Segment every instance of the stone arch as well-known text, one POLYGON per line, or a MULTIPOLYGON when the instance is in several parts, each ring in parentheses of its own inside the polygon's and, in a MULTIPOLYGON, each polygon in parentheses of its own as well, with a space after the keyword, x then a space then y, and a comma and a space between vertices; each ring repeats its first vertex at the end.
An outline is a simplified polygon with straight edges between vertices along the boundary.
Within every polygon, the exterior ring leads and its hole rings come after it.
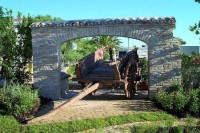
POLYGON ((106 35, 118 36, 131 38, 143 41, 148 45, 149 71, 150 73, 149 82, 149 98, 153 98, 156 90, 159 89, 163 89, 170 85, 173 82, 181 82, 181 77, 180 73, 181 65, 180 42, 173 38, 173 32, 172 32, 175 27, 175 18, 171 17, 167 17, 165 18, 139 18, 117 19, 84 20, 65 21, 59 22, 34 23, 31 25, 32 31, 33 56, 34 70, 34 86, 39 87, 40 95, 53 99, 57 99, 61 97, 60 72, 60 45, 64 42, 69 40, 78 38, 95 36, 106 35))

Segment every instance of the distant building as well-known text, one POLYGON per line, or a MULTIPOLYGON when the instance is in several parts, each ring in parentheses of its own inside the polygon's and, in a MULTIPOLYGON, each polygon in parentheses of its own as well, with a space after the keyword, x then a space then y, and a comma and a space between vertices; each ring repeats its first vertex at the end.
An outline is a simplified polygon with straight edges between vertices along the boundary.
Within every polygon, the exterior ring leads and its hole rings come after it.
POLYGON ((182 47, 181 45, 181 49, 184 54, 188 54, 195 53, 200 54, 200 46, 187 46, 183 45, 182 47))
MULTIPOLYGON (((143 47, 138 47, 137 54, 138 52, 139 58, 144 58, 144 57, 148 58, 148 47, 146 46, 141 46, 143 47)), ((134 48, 132 47, 128 49, 127 47, 123 47, 125 48, 120 48, 118 51, 118 58, 123 58, 121 57, 126 56, 124 55, 132 49, 134 48)))
POLYGON ((14 26, 17 26, 21 21, 22 23, 22 19, 21 18, 17 18, 13 20, 14 26))
MULTIPOLYGON (((181 46, 182 53, 187 54, 195 53, 200 54, 200 46, 188 46, 185 45, 181 46)), ((138 51, 139 58, 144 58, 144 57, 148 58, 148 47, 146 46, 141 46, 143 47, 138 47, 137 53, 138 51)), ((132 47, 128 49, 127 47, 123 47, 125 48, 120 48, 118 51, 118 58, 123 58, 121 57, 125 56, 126 53, 132 49, 133 49, 132 47)))

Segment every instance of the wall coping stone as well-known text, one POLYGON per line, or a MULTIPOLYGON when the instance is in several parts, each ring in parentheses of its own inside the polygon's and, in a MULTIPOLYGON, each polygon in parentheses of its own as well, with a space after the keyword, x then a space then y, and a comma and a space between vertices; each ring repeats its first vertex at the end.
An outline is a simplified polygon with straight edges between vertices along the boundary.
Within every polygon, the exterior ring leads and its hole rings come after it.
POLYGON ((70 20, 64 21, 66 20, 61 21, 49 22, 36 22, 32 23, 30 27, 33 28, 50 27, 72 27, 89 26, 106 25, 115 25, 120 24, 120 25, 124 24, 128 25, 126 24, 170 24, 175 25, 176 21, 177 20, 173 17, 134 17, 132 18, 119 18, 109 19, 111 18, 103 19, 93 19, 75 20, 70 20))

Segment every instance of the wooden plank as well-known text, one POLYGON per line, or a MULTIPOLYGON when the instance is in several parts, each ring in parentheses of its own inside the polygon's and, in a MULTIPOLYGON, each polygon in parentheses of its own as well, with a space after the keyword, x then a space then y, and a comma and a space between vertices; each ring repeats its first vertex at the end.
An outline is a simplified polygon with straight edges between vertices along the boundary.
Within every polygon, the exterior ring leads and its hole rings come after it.
POLYGON ((92 53, 78 61, 77 69, 75 70, 79 71, 75 73, 78 74, 75 76, 80 77, 82 77, 91 71, 98 66, 101 65, 104 54, 104 48, 102 48, 92 53))
POLYGON ((120 80, 121 78, 120 73, 118 67, 119 66, 118 62, 115 62, 114 66, 113 64, 114 70, 114 76, 115 80, 120 80))

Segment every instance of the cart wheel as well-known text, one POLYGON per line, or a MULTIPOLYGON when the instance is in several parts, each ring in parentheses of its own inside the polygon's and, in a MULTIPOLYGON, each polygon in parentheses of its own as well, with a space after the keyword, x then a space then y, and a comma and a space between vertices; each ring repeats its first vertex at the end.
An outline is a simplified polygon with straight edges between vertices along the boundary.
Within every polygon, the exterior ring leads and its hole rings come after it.
POLYGON ((127 88, 129 92, 129 96, 128 97, 129 99, 133 99, 136 92, 134 83, 130 82, 129 81, 127 88))
POLYGON ((130 62, 130 64, 129 62, 126 68, 126 70, 125 77, 126 75, 125 79, 127 80, 127 85, 125 85, 125 94, 127 98, 132 99, 133 99, 134 96, 136 92, 136 86, 135 88, 136 84, 136 79, 137 65, 133 63, 130 62))

